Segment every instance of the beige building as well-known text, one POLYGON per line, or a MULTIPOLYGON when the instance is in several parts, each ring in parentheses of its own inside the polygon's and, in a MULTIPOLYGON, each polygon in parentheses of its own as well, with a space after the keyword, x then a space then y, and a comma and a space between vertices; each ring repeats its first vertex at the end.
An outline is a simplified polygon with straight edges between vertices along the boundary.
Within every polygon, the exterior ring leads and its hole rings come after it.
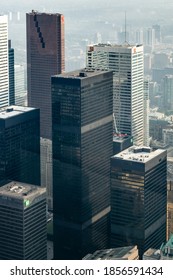
POLYGON ((128 246, 129 247, 110 248, 112 249, 98 250, 96 251, 92 254, 88 254, 82 259, 85 260, 116 260, 138 260, 139 258, 137 246, 128 246))

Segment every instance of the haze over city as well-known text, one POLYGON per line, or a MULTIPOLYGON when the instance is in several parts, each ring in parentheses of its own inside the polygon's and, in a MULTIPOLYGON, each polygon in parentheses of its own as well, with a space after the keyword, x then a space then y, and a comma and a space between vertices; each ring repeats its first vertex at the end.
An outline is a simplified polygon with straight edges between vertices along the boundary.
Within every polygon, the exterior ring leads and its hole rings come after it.
POLYGON ((44 259, 71 260, 115 258, 126 259, 173 259, 173 94, 173 22, 172 17, 173 5, 172 1, 149 1, 75 0, 55 0, 7 1, 1 0, 0 15, 0 202, 0 259, 44 259))
MULTIPOLYGON (((162 28, 165 33, 169 32, 169 35, 172 35, 172 13, 173 5, 171 1, 140 1, 115 1, 107 0, 98 1, 100 0, 76 1, 68 0, 64 1, 62 0, 54 1, 56 0, 48 1, 42 0, 25 2, 19 0, 14 2, 13 0, 7 1, 1 1, 0 13, 5 14, 14 13, 12 16, 12 21, 9 21, 9 38, 12 40, 12 44, 16 52, 15 58, 17 63, 25 63, 26 57, 24 51, 26 48, 26 38, 25 13, 33 10, 37 10, 40 12, 56 12, 64 14, 65 18, 65 22, 66 58, 67 60, 68 52, 68 48, 70 52, 70 45, 78 44, 82 41, 86 40, 86 44, 94 41, 94 37, 97 32, 101 33, 102 37, 102 42, 106 42, 117 43, 116 32, 124 29, 124 16, 126 11, 126 16, 127 32, 139 28, 143 27, 143 28, 152 26, 154 24, 161 24, 162 28), (20 12, 20 20, 16 22, 17 12, 20 12)), ((84 65, 85 57, 85 52, 81 59, 82 63, 81 66, 84 65)), ((129 38, 129 44, 131 42, 133 38, 129 38)), ((70 69, 66 64, 67 70, 70 69)))

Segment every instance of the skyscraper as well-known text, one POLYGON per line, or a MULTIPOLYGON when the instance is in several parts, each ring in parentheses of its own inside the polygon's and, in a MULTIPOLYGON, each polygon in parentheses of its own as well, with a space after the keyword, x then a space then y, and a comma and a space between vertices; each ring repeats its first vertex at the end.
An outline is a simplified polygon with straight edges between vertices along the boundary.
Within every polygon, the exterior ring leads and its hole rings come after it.
POLYGON ((15 106, 11 106, 6 108, 1 109, 0 114, 0 180, 1 186, 4 181, 9 179, 27 183, 31 184, 40 185, 40 152, 39 115, 39 109, 37 109, 26 107, 15 106))
POLYGON ((9 105, 9 83, 8 56, 8 17, 5 15, 0 15, 0 108, 9 105))
POLYGON ((15 72, 15 105, 20 106, 26 106, 27 100, 27 96, 25 88, 25 81, 24 83, 25 76, 24 78, 25 74, 24 66, 22 65, 16 65, 14 66, 15 72))
POLYGON ((8 183, 0 188, 0 259, 7 260, 40 260, 47 259, 47 232, 46 209, 46 189, 35 186, 17 182, 11 181, 13 182, 8 183))
POLYGON ((143 86, 144 88, 143 73, 143 45, 119 45, 101 44, 96 45, 92 45, 87 47, 87 68, 96 69, 106 69, 113 70, 114 74, 113 79, 113 111, 115 116, 116 124, 118 132, 129 135, 129 136, 133 136, 134 144, 137 145, 143 145, 144 111, 144 93, 143 86))
POLYGON ((36 108, 40 108, 40 126, 41 128, 40 133, 43 138, 51 139, 51 76, 61 73, 65 70, 64 61, 64 16, 60 14, 41 13, 33 11, 31 13, 27 13, 26 19, 27 33, 27 74, 28 96, 28 106, 36 108))
POLYGON ((133 146, 112 157, 111 160, 111 246, 116 247, 127 246, 136 244, 138 246, 140 259, 144 252, 149 248, 159 248, 162 241, 166 239, 166 227, 167 205, 167 170, 166 166, 167 160, 166 151, 158 149, 154 151, 150 148, 133 146))
POLYGON ((144 81, 144 131, 143 129, 144 137, 144 144, 145 146, 149 146, 149 79, 146 78, 144 81))
POLYGON ((15 80, 14 76, 15 78, 14 69, 14 50, 11 46, 11 40, 8 40, 8 52, 9 68, 9 105, 15 105, 15 80))
POLYGON ((52 141, 53 151, 53 197, 54 203, 53 207, 54 211, 54 255, 55 259, 81 259, 88 253, 94 252, 95 250, 108 248, 110 235, 109 228, 110 200, 110 158, 112 154, 112 104, 113 95, 112 88, 113 84, 112 71, 88 71, 83 69, 81 70, 72 72, 52 77, 52 122, 53 136, 52 141))
POLYGON ((173 75, 165 75, 165 76, 162 81, 163 91, 163 108, 166 114, 172 114, 173 112, 173 75))

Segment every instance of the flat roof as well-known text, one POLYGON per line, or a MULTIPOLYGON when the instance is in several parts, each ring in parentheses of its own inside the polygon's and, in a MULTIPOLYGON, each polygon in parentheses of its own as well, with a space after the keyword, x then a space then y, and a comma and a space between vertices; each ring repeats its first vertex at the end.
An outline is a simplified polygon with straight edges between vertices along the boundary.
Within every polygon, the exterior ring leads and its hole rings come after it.
POLYGON ((155 157, 161 154, 167 150, 160 149, 154 150, 153 151, 151 147, 147 147, 143 146, 139 147, 135 146, 133 146, 129 148, 124 150, 121 152, 113 156, 112 158, 114 158, 122 160, 134 161, 142 163, 145 163, 149 161, 155 157))
POLYGON ((143 257, 147 257, 153 259, 160 259, 160 250, 158 249, 150 248, 144 253, 143 257))
POLYGON ((122 247, 114 248, 99 250, 95 251, 93 254, 89 254, 84 257, 83 259, 93 259, 98 260, 102 259, 106 260, 113 259, 128 259, 130 255, 134 253, 136 251, 138 255, 138 253, 137 246, 128 246, 126 247, 122 247))
POLYGON ((96 70, 85 68, 82 69, 76 70, 75 71, 71 71, 66 73, 55 75, 52 77, 70 78, 79 79, 85 79, 89 77, 94 77, 94 76, 110 72, 114 72, 110 70, 104 70, 98 69, 96 70))
POLYGON ((122 44, 110 44, 104 43, 100 43, 98 44, 94 44, 88 45, 87 49, 90 51, 90 50, 93 51, 94 49, 93 50, 90 48, 96 48, 101 49, 99 48, 104 48, 109 50, 110 49, 120 49, 125 50, 125 49, 127 50, 136 49, 134 50, 138 51, 143 49, 143 45, 141 44, 130 44, 126 43, 122 44))
POLYGON ((0 119, 5 119, 16 116, 21 115, 21 114, 35 110, 36 110, 35 108, 20 106, 13 105, 13 106, 4 107, 1 109, 0 110, 0 119))
POLYGON ((34 185, 23 183, 15 181, 11 181, 13 182, 10 182, 1 187, 0 188, 0 196, 6 196, 14 198, 22 199, 29 199, 40 195, 45 193, 46 192, 46 188, 41 187, 34 185))
POLYGON ((40 12, 36 10, 31 10, 33 11, 26 13, 29 15, 63 15, 59 13, 42 12, 40 12))

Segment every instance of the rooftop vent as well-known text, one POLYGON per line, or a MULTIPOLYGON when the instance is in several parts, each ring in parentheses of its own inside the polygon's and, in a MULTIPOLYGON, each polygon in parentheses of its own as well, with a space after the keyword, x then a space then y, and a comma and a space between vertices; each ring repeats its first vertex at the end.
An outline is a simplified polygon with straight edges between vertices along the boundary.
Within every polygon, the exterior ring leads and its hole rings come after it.
POLYGON ((7 108, 6 110, 7 114, 8 112, 12 112, 13 110, 13 108, 7 108))
POLYGON ((87 77, 87 74, 84 72, 80 72, 79 75, 79 77, 87 77))

